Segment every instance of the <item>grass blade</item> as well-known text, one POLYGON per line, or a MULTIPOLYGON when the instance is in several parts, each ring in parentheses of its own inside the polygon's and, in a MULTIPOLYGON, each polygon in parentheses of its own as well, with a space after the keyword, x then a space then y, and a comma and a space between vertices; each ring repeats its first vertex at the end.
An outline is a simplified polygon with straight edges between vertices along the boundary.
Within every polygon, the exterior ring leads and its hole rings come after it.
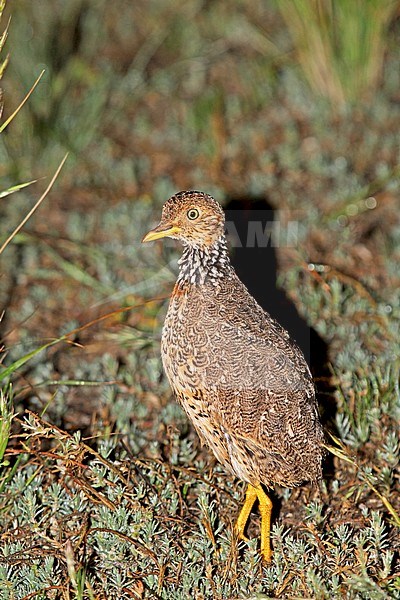
POLYGON ((0 382, 7 378, 22 366, 35 356, 44 350, 58 343, 66 338, 66 336, 61 336, 63 337, 58 338, 39 347, 27 354, 13 362, 11 365, 0 372, 0 382))
POLYGON ((51 189, 61 170, 68 156, 68 152, 62 160, 60 164, 50 182, 48 186, 42 195, 33 207, 26 216, 17 227, 10 235, 0 248, 0 255, 8 245, 37 209, 43 201, 51 189))
POLYGON ((7 196, 18 191, 32 184, 37 182, 37 180, 36 179, 31 181, 15 185, 1 192, 0 193, 0 198, 6 197, 7 196))
POLYGON ((42 70, 40 74, 31 88, 22 101, 15 110, 10 116, 0 127, 0 133, 2 133, 22 108, 29 98, 37 86, 38 84, 45 72, 45 70, 42 70))

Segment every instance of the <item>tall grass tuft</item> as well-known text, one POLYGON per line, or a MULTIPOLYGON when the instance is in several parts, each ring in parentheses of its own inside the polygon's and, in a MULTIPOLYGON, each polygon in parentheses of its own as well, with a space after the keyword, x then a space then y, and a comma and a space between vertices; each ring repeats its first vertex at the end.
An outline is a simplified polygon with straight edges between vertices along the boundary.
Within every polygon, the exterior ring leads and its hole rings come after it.
POLYGON ((379 83, 387 42, 387 32, 389 24, 400 7, 398 0, 295 0, 290 1, 278 0, 277 4, 290 32, 299 62, 309 83, 315 92, 328 98, 333 106, 343 107, 347 104, 366 98, 373 93, 379 83))

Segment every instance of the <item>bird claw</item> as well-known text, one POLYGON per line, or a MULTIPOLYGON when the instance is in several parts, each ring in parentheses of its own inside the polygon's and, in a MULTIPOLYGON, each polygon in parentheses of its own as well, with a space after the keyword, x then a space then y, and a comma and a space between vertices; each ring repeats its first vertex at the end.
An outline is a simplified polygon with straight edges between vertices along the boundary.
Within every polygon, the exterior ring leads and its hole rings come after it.
POLYGON ((271 563, 272 559, 272 552, 268 547, 267 549, 261 550, 260 555, 261 553, 262 561, 265 563, 271 563))

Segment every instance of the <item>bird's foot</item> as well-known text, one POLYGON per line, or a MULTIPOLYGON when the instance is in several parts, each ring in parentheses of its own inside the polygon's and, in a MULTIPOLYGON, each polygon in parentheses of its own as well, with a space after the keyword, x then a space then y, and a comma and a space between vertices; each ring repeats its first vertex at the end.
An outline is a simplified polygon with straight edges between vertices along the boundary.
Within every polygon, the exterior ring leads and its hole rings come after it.
POLYGON ((266 547, 268 548, 261 548, 260 552, 262 559, 263 562, 266 563, 271 563, 272 559, 272 554, 273 554, 270 547, 266 547))

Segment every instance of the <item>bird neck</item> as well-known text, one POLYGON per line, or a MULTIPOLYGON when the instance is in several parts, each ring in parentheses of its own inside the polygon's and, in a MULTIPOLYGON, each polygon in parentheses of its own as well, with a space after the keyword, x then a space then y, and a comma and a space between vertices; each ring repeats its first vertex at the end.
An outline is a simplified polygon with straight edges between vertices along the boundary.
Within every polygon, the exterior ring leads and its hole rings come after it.
POLYGON ((219 280, 229 274, 231 268, 227 245, 225 236, 223 235, 215 242, 209 246, 200 246, 185 244, 183 254, 179 262, 179 270, 178 283, 203 284, 207 282, 217 284, 219 280))

